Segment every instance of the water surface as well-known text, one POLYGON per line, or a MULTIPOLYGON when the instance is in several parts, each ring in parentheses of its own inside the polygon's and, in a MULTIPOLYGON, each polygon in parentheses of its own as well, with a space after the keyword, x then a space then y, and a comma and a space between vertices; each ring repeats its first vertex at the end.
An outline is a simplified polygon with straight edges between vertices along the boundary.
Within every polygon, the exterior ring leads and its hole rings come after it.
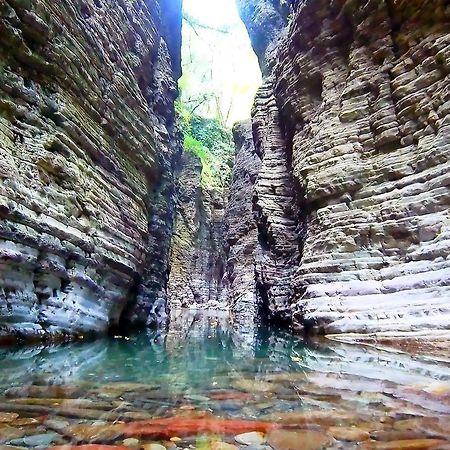
POLYGON ((166 333, 149 332, 57 346, 11 347, 0 350, 0 444, 24 447, 44 448, 62 445, 105 444, 157 450, 145 446, 154 442, 168 447, 234 450, 228 444, 247 450, 267 449, 284 450, 332 448, 439 448, 450 440, 450 364, 444 360, 438 361, 426 355, 378 350, 374 348, 325 342, 307 343, 285 331, 262 327, 256 330, 250 326, 233 326, 227 316, 184 312, 178 314, 166 333))

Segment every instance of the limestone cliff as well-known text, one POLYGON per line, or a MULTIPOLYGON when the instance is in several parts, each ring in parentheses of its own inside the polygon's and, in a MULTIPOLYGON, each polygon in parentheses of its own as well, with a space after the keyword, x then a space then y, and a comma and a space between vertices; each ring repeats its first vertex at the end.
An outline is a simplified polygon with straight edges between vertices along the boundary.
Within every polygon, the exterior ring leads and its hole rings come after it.
POLYGON ((195 309, 222 309, 227 308, 224 287, 222 281, 224 270, 223 238, 224 234, 224 218, 227 190, 203 186, 201 178, 202 170, 202 165, 198 157, 185 151, 182 158, 179 171, 177 175, 177 209, 169 259, 169 278, 167 290, 169 310, 184 307, 195 309))
POLYGON ((42 336, 102 331, 117 323, 125 306, 138 295, 140 301, 129 310, 130 321, 146 322, 160 290, 165 287, 165 263, 169 245, 173 190, 172 173, 178 144, 173 103, 177 93, 176 80, 180 72, 181 1, 168 0, 108 0, 60 1, 0 0, 0 336, 42 336))
POLYGON ((253 122, 255 145, 263 160, 256 187, 256 208, 262 258, 256 257, 259 288, 267 297, 267 303, 275 316, 290 318, 296 326, 316 329, 326 333, 416 332, 450 328, 450 213, 449 168, 450 109, 449 84, 450 62, 449 5, 444 0, 370 0, 362 2, 338 0, 304 0, 288 2, 273 0, 239 0, 241 12, 266 75, 265 82, 257 97, 253 122), (279 8, 282 3, 291 10, 287 15, 279 8))

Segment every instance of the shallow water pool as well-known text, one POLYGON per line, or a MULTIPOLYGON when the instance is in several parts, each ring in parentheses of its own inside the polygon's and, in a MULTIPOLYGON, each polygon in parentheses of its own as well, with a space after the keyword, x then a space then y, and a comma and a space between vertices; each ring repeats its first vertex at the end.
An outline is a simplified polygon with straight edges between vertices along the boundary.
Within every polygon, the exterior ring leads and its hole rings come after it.
POLYGON ((378 350, 374 348, 323 341, 308 344, 284 331, 263 327, 233 326, 225 315, 179 312, 166 333, 149 332, 57 346, 13 347, 0 350, 0 446, 35 448, 71 446, 95 450, 110 446, 150 450, 166 448, 196 448, 218 450, 270 450, 296 450, 329 448, 408 449, 450 448, 450 364, 446 359, 437 360, 427 355, 378 350))

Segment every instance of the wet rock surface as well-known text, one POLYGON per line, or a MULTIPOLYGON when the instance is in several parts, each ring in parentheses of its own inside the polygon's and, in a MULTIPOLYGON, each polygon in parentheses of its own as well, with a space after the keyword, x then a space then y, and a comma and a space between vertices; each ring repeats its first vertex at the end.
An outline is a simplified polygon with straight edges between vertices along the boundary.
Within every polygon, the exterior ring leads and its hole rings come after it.
POLYGON ((383 335, 418 333, 422 330, 447 330, 450 323, 448 305, 450 278, 449 258, 448 121, 449 44, 447 3, 441 0, 409 2, 405 1, 333 2, 328 0, 291 2, 239 1, 241 13, 265 73, 265 82, 256 99, 253 121, 255 144, 262 161, 255 192, 261 254, 256 257, 258 290, 265 297, 271 316, 291 321, 300 329, 314 329, 324 333, 375 333, 383 335), (290 15, 282 14, 281 3, 290 8, 290 15))
MULTIPOLYGON (((148 269, 148 262, 167 254, 172 212, 170 208, 173 163, 178 144, 173 105, 177 90, 175 79, 179 76, 179 32, 181 24, 180 2, 163 0, 139 1, 9 1, 1 0, 0 5, 0 168, 0 337, 50 336, 104 331, 111 325, 117 324, 125 305, 136 297, 140 285, 151 278, 152 288, 140 290, 140 306, 147 319, 158 287, 164 287, 165 268, 163 262, 148 269)), ((130 320, 142 320, 138 310, 130 320)))

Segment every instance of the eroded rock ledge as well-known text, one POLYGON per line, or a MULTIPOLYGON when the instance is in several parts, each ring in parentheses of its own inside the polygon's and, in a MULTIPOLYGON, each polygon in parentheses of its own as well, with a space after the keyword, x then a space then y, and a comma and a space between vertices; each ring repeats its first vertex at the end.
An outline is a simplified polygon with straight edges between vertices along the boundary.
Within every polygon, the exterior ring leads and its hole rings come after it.
POLYGON ((273 0, 239 0, 241 12, 265 73, 266 81, 256 100, 253 124, 256 147, 261 155, 262 161, 255 192, 262 264, 257 263, 257 275, 274 315, 289 317, 298 328, 312 327, 325 333, 399 333, 450 328, 450 182, 449 169, 450 109, 449 84, 450 62, 449 5, 444 0, 378 1, 311 0, 284 2, 273 0), (290 6, 289 14, 280 6, 290 6))
POLYGON ((148 267, 158 256, 163 262, 169 246, 171 216, 172 174, 175 154, 179 151, 173 104, 177 91, 175 80, 180 74, 179 47, 181 20, 181 3, 173 0, 137 0, 33 1, 0 0, 0 336, 39 336, 103 331, 117 322, 127 302, 140 294, 140 302, 130 310, 130 320, 142 320, 142 310, 148 317, 159 288, 165 288, 165 262, 148 267))

